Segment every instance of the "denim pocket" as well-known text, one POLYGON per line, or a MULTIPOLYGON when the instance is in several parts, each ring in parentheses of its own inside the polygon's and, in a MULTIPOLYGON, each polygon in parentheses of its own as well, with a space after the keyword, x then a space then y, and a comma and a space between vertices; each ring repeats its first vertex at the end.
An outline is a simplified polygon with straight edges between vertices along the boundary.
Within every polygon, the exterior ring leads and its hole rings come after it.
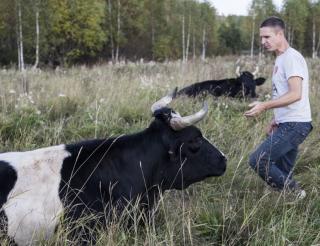
POLYGON ((311 123, 309 122, 291 122, 287 123, 289 124, 291 129, 290 130, 291 134, 289 135, 293 136, 291 138, 292 142, 294 145, 298 145, 302 143, 306 138, 313 128, 311 123))

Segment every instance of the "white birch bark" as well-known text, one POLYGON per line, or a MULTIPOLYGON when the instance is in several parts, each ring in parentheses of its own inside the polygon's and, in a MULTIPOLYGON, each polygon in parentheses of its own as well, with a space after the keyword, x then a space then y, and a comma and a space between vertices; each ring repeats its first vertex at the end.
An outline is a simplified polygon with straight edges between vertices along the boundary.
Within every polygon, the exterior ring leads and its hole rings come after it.
POLYGON ((16 38, 17 44, 17 53, 18 57, 17 55, 18 65, 18 70, 21 71, 21 65, 20 52, 20 48, 19 33, 19 26, 17 22, 16 27, 16 34, 17 40, 16 38))
POLYGON ((315 28, 316 30, 315 21, 313 17, 312 37, 312 58, 315 58, 316 56, 316 32, 315 28))
POLYGON ((155 23, 154 12, 155 12, 154 8, 151 3, 150 9, 151 13, 151 52, 152 60, 154 60, 154 54, 155 38, 155 23))
POLYGON ((116 53, 115 58, 116 62, 119 62, 119 50, 120 36, 120 32, 121 26, 120 22, 121 20, 120 16, 121 10, 120 12, 121 5, 120 0, 117 1, 118 6, 117 21, 117 42, 116 53))
POLYGON ((183 14, 182 19, 182 59, 184 63, 185 61, 186 58, 185 57, 185 18, 183 14))
POLYGON ((17 53, 19 53, 20 67, 21 77, 21 81, 22 85, 23 93, 27 94, 28 92, 28 86, 27 79, 24 62, 23 43, 23 38, 22 21, 21 4, 20 0, 17 1, 18 21, 18 39, 19 39, 18 43, 19 43, 18 47, 20 51, 17 53))
POLYGON ((109 22, 109 29, 110 35, 111 51, 111 55, 112 63, 115 63, 115 59, 114 42, 113 32, 112 19, 112 7, 111 0, 108 0, 108 6, 109 22))
POLYGON ((35 63, 33 67, 34 71, 38 66, 39 62, 39 39, 40 35, 39 18, 39 4, 37 0, 36 2, 35 10, 36 12, 36 55, 35 53, 36 58, 35 63))
POLYGON ((20 67, 20 71, 24 70, 25 66, 24 67, 24 62, 23 45, 23 35, 22 28, 21 5, 20 0, 17 1, 18 13, 18 32, 19 46, 18 48, 20 49, 19 53, 20 67))
POLYGON ((203 28, 202 43, 202 54, 201 59, 204 61, 206 58, 206 30, 204 26, 203 28))
POLYGON ((187 63, 189 54, 190 36, 190 32, 191 20, 191 16, 189 16, 188 30, 187 37, 187 41, 185 55, 185 60, 187 63))
POLYGON ((316 56, 317 57, 320 47, 320 32, 318 35, 318 40, 317 45, 315 50, 316 56))
POLYGON ((195 41, 195 35, 193 30, 193 60, 197 59, 196 58, 196 54, 195 41))
POLYGON ((254 44, 255 28, 255 13, 253 13, 252 23, 252 27, 251 40, 251 49, 250 54, 251 58, 253 58, 254 52, 254 44))

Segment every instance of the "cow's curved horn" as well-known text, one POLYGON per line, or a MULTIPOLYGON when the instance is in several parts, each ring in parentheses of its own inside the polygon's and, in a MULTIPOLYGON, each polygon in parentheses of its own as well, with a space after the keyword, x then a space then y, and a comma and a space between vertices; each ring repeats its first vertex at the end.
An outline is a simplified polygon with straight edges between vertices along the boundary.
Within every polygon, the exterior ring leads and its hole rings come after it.
POLYGON ((236 72, 235 72, 237 76, 240 76, 240 66, 238 65, 236 69, 236 72))
POLYGON ((190 126, 200 121, 204 118, 208 111, 208 107, 207 102, 204 102, 203 108, 201 110, 194 114, 189 116, 181 117, 173 117, 170 121, 170 126, 175 130, 180 130, 188 126, 190 126))
POLYGON ((177 86, 173 91, 153 104, 151 107, 151 111, 154 113, 157 110, 167 106, 176 96, 178 88, 177 86))
POLYGON ((252 73, 254 77, 258 74, 259 70, 259 66, 256 66, 256 68, 254 72, 252 73))

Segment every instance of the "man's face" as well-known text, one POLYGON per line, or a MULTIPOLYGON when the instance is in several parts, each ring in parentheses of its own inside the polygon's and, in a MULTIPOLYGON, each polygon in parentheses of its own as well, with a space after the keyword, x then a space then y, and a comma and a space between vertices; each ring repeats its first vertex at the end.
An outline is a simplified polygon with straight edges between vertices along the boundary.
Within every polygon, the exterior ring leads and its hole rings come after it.
POLYGON ((283 36, 283 32, 280 28, 274 27, 263 27, 261 28, 260 29, 260 33, 261 43, 266 50, 271 51, 276 51, 279 47, 281 43, 283 36))

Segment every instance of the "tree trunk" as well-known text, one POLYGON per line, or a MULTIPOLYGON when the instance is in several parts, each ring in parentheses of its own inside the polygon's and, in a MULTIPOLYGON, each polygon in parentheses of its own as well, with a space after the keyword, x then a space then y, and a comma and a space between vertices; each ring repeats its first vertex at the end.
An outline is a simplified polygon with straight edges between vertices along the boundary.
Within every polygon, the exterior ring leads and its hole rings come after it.
POLYGON ((18 45, 19 51, 19 55, 20 67, 20 71, 21 71, 25 68, 24 63, 23 45, 23 37, 22 28, 21 5, 20 0, 17 1, 18 15, 18 39, 19 47, 18 45))
POLYGON ((111 56, 112 62, 113 64, 115 63, 115 59, 114 42, 113 32, 112 19, 112 7, 111 0, 108 0, 108 6, 109 22, 109 30, 110 34, 111 50, 111 56))
POLYGON ((119 62, 119 51, 120 35, 120 30, 121 26, 120 21, 121 20, 120 17, 120 6, 121 8, 120 0, 117 1, 118 5, 117 21, 117 42, 116 53, 115 58, 116 62, 119 62))
POLYGON ((151 18, 151 55, 153 61, 155 57, 154 54, 155 38, 155 22, 154 13, 155 11, 152 4, 150 6, 151 10, 150 8, 151 18))
POLYGON ((290 26, 288 26, 287 29, 287 40, 289 44, 290 42, 290 26))
POLYGON ((254 52, 254 44, 255 28, 255 15, 253 12, 252 25, 252 29, 251 44, 251 50, 250 54, 251 58, 253 58, 254 52))
POLYGON ((318 40, 315 51, 316 55, 316 57, 317 57, 320 47, 320 31, 318 34, 318 40))
POLYGON ((151 45, 152 59, 153 61, 155 57, 154 54, 155 38, 155 32, 154 21, 152 17, 152 25, 151 36, 152 34, 151 40, 152 44, 151 45))
POLYGON ((196 58, 196 53, 195 42, 195 38, 194 29, 193 31, 193 60, 197 59, 196 58))
POLYGON ((288 32, 288 42, 291 47, 293 43, 293 37, 294 29, 290 26, 289 25, 288 32))
POLYGON ((185 54, 185 58, 186 58, 185 60, 187 63, 188 59, 189 52, 190 36, 190 30, 191 16, 189 16, 188 31, 187 38, 187 42, 185 54))
POLYGON ((202 41, 202 54, 201 58, 204 62, 206 58, 206 30, 204 26, 203 30, 202 41))
POLYGON ((316 58, 317 54, 316 49, 316 29, 315 20, 313 17, 313 24, 312 33, 313 31, 312 36, 312 58, 316 58))
POLYGON ((184 63, 185 61, 186 58, 185 57, 185 18, 183 14, 182 21, 182 59, 184 63))
POLYGON ((38 67, 39 59, 39 37, 40 33, 39 22, 39 9, 38 2, 36 2, 35 11, 36 9, 36 56, 35 54, 36 58, 35 63, 33 67, 33 69, 36 69, 38 67))
POLYGON ((23 93, 27 94, 29 89, 25 68, 24 61, 23 44, 23 40, 22 21, 21 4, 20 0, 17 1, 18 21, 18 37, 19 61, 20 65, 19 67, 21 74, 21 81, 23 93))
POLYGON ((17 56, 18 64, 18 70, 21 71, 21 61, 20 57, 21 59, 20 53, 21 49, 20 48, 19 33, 19 25, 17 21, 16 26, 16 34, 17 40, 16 38, 17 44, 17 52, 18 58, 17 56))

